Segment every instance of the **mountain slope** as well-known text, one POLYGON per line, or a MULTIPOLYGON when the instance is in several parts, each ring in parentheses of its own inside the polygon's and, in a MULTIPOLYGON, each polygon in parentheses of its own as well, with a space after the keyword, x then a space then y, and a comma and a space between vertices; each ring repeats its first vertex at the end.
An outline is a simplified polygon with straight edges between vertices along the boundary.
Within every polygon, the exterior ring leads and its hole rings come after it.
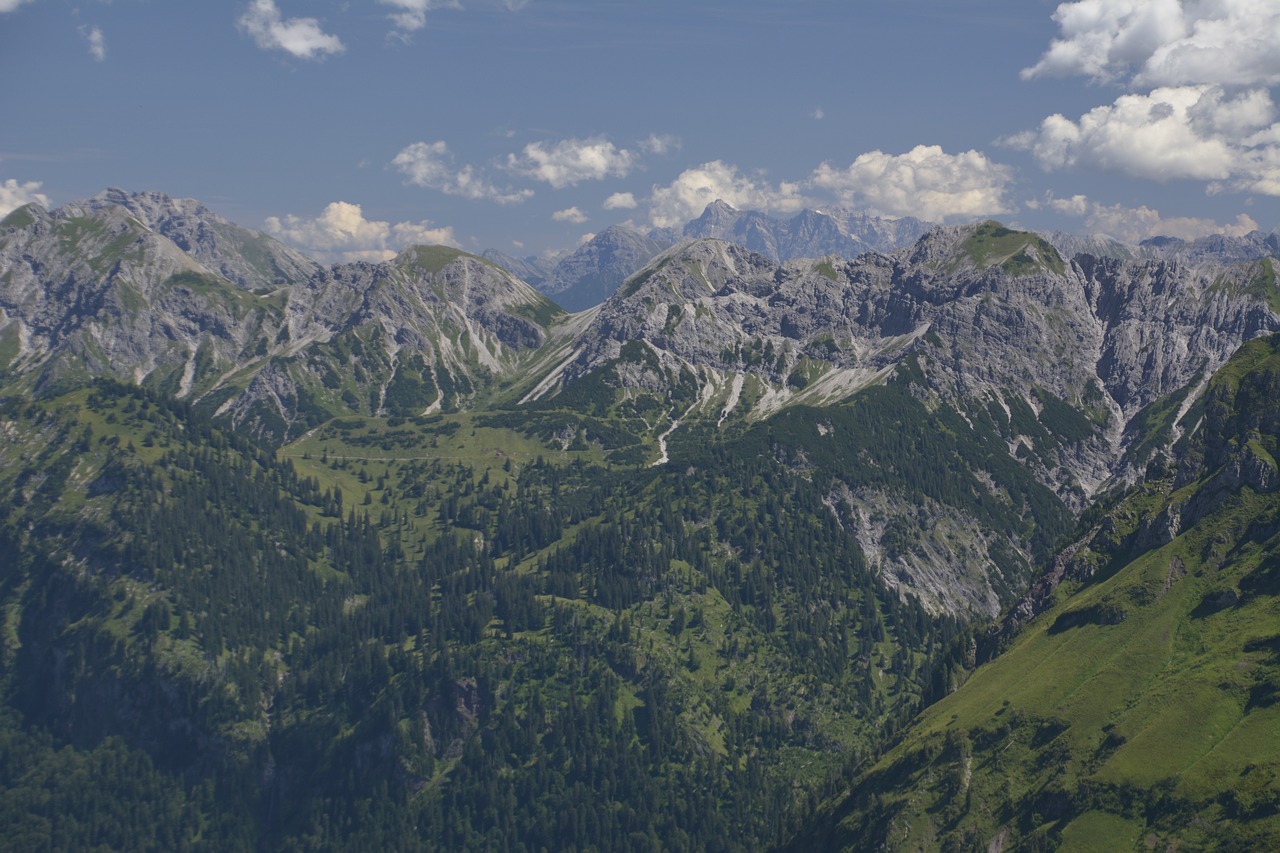
POLYGON ((516 372, 524 355, 545 343, 548 326, 564 313, 533 289, 491 263, 447 247, 417 247, 383 264, 358 263, 324 270, 268 238, 233 226, 193 201, 110 190, 96 198, 49 212, 30 204, 0 222, 0 367, 6 379, 24 379, 35 389, 68 387, 93 376, 109 376, 153 387, 209 407, 259 437, 278 443, 336 415, 357 413, 418 414, 432 408, 449 408, 516 372))
MULTIPOLYGON (((779 266, 735 244, 707 239, 671 248, 634 276, 598 310, 582 316, 583 328, 548 368, 517 387, 520 405, 592 412, 628 423, 634 434, 658 438, 651 461, 665 461, 671 447, 774 418, 794 406, 832 407, 884 383, 912 388, 926 409, 957 420, 945 432, 987 449, 981 456, 993 460, 971 470, 976 482, 989 482, 996 459, 1015 459, 1066 506, 1080 512, 1105 485, 1130 480, 1177 435, 1156 435, 1147 428, 1158 400, 1176 392, 1192 403, 1203 376, 1223 362, 1241 341, 1280 326, 1270 276, 1274 259, 1241 265, 1192 268, 1161 261, 1100 261, 1085 255, 1068 263, 1041 237, 988 224, 935 231, 905 251, 850 260, 793 261, 779 266)), ((926 535, 930 523, 906 523, 921 494, 901 481, 893 489, 866 491, 858 478, 844 481, 850 522, 887 579, 938 607, 968 609, 995 615, 1007 590, 1020 583, 999 567, 1041 556, 1025 541, 1003 539, 956 505, 927 514, 941 527, 983 531, 978 539, 995 536, 961 558, 926 535), (974 576, 974 566, 983 566, 989 582, 974 576)), ((1005 485, 988 484, 997 496, 1005 485)))
POLYGON ((460 413, 396 419, 336 418, 279 452, 265 451, 180 402, 134 387, 101 381, 55 398, 0 398, 0 739, 0 827, 7 839, 56 837, 69 847, 136 846, 153 837, 160 846, 377 848, 578 847, 757 849, 782 836, 852 756, 868 753, 918 700, 932 664, 927 650, 944 647, 957 625, 887 591, 810 478, 766 456, 710 446, 677 468, 605 465, 598 446, 532 439, 488 417, 460 413))
POLYGON ((668 245, 654 240, 638 230, 619 226, 611 226, 598 233, 575 251, 559 261, 539 289, 567 310, 572 312, 584 310, 600 303, 613 294, 626 278, 642 268, 668 245))
POLYGON ((860 776, 849 796, 797 846, 909 849, 991 844, 998 848, 1138 849, 1147 846, 1262 850, 1280 842, 1280 710, 1276 688, 1280 680, 1280 477, 1274 457, 1280 446, 1280 335, 1247 343, 1214 378, 1206 394, 1203 419, 1171 476, 1146 484, 1114 508, 1072 557, 1097 563, 1094 578, 1057 589, 1057 604, 1027 626, 1006 651, 920 717, 894 752, 860 776), (1151 543, 1149 530, 1164 529, 1168 535, 1151 543))

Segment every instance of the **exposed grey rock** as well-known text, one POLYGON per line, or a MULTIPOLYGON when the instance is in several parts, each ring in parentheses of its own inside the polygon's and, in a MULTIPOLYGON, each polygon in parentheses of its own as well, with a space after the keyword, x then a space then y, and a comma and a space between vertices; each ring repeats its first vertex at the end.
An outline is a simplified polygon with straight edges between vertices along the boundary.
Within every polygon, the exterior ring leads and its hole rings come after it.
POLYGON ((898 219, 881 218, 863 212, 837 208, 820 211, 806 209, 789 219, 777 219, 758 211, 738 211, 721 199, 709 204, 700 217, 684 226, 684 238, 715 238, 737 243, 767 257, 775 263, 794 258, 811 258, 835 255, 846 258, 853 258, 870 251, 890 251, 913 243, 930 228, 931 224, 909 217, 898 219))
POLYGON ((191 258, 211 272, 245 289, 263 291, 299 282, 318 272, 321 265, 265 234, 249 230, 227 220, 194 199, 177 199, 158 192, 129 193, 117 188, 110 188, 81 204, 87 212, 122 208, 138 219, 144 226, 169 239, 191 258))
POLYGON ((5 378, 27 377, 36 390, 101 375, 148 385, 216 408, 220 414, 278 441, 313 423, 343 412, 404 413, 457 405, 495 379, 512 374, 523 357, 545 343, 547 324, 562 312, 526 284, 491 263, 447 247, 413 248, 384 264, 357 263, 324 270, 264 237, 260 241, 196 204, 159 195, 112 192, 50 212, 33 205, 5 219, 0 235, 0 339, 6 342, 5 378), (266 282, 265 270, 307 275, 285 287, 266 282), (201 258, 240 277, 234 283, 204 264, 201 258), (247 253, 246 246, 256 246, 266 254, 247 253), (184 240, 185 248, 157 228, 184 240))
POLYGON ((612 226, 603 230, 574 252, 557 263, 550 275, 538 288, 567 310, 578 311, 597 305, 609 297, 628 276, 640 269, 666 247, 637 230, 621 226, 612 226))

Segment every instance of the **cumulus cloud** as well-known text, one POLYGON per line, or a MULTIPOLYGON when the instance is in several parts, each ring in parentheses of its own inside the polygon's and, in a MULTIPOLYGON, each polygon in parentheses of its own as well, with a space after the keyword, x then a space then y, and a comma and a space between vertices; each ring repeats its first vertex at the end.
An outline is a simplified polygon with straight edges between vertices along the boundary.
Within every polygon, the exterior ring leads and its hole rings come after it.
POLYGON ((847 168, 836 168, 825 162, 812 174, 808 185, 830 191, 843 203, 863 207, 881 215, 894 216, 912 216, 935 221, 1002 214, 1013 210, 1005 195, 1012 180, 1012 171, 1009 167, 993 162, 980 152, 972 150, 954 155, 945 153, 939 146, 920 145, 905 154, 891 155, 877 150, 860 155, 847 168))
POLYGON ((1057 113, 1043 120, 1039 128, 1005 140, 1013 146, 1030 151, 1046 170, 1077 167, 1121 173, 1146 179, 1193 179, 1227 184, 1242 190, 1280 195, 1280 124, 1276 124, 1276 108, 1266 90, 1251 90, 1230 97, 1220 86, 1161 87, 1148 94, 1122 95, 1113 104, 1094 108, 1075 122, 1057 113))
POLYGON ((578 207, 574 206, 569 208, 557 211, 552 214, 552 219, 556 221, 569 222, 579 224, 586 222, 588 218, 578 207))
POLYGON ((1221 224, 1211 219, 1191 217, 1164 217, 1156 210, 1146 206, 1130 207, 1122 205, 1105 205, 1092 201, 1082 194, 1063 199, 1055 198, 1049 195, 1042 205, 1061 213, 1084 218, 1087 229, 1093 233, 1100 233, 1125 242, 1134 243, 1156 236, 1174 237, 1189 240, 1217 234, 1233 237, 1242 237, 1259 228, 1258 223, 1246 214, 1239 214, 1232 223, 1221 224))
POLYGON ((715 160, 684 171, 670 184, 664 187, 655 186, 649 199, 651 220, 656 227, 668 227, 680 225, 701 214, 707 205, 721 199, 735 208, 791 212, 799 211, 807 204, 797 184, 784 182, 775 188, 769 182, 742 173, 736 166, 715 160))
POLYGON ((552 145, 537 141, 525 146, 522 155, 509 155, 507 166, 513 172, 546 182, 557 189, 575 185, 584 180, 601 180, 607 177, 626 177, 637 162, 638 156, 634 151, 618 148, 605 137, 594 137, 586 139, 564 139, 552 145))
POLYGON ((422 142, 414 143, 402 149, 392 161, 392 165, 405 175, 409 183, 448 194, 475 200, 489 200, 503 205, 523 202, 532 196, 533 192, 527 189, 516 191, 498 188, 469 164, 457 168, 444 140, 430 143, 422 142))
POLYGON ((104 35, 100 28, 97 25, 89 27, 80 26, 79 30, 80 34, 87 40, 90 54, 96 61, 101 62, 105 60, 107 54, 106 43, 104 35))
POLYGON ((27 204, 35 202, 46 208, 50 205, 49 198, 38 190, 42 187, 42 182, 32 181, 21 183, 14 179, 6 179, 0 186, 0 219, 14 210, 27 204))
POLYGON ((395 223, 366 219, 359 204, 338 201, 328 204, 319 216, 311 219, 288 215, 283 218, 269 217, 266 221, 266 230, 271 235, 295 245, 323 260, 348 262, 360 260, 380 261, 389 259, 408 246, 420 244, 436 244, 459 245, 452 227, 435 227, 428 221, 395 223))
POLYGON ((638 203, 634 195, 630 192, 618 192, 612 194, 605 199, 602 206, 606 210, 633 209, 637 207, 638 203))
POLYGON ((284 18, 274 0, 252 0, 237 21, 238 27, 252 38, 261 49, 280 49, 299 59, 321 59, 327 54, 338 54, 344 52, 345 47, 338 37, 324 32, 316 18, 284 18))
POLYGON ((32 1, 30 0, 0 0, 0 13, 5 13, 14 11, 23 4, 32 1))
POLYGON ((1053 16, 1061 32, 1036 65, 1023 70, 1022 77, 1081 74, 1103 83, 1127 79, 1140 86, 1164 86, 1188 84, 1215 84, 1249 86, 1280 84, 1280 51, 1275 50, 1280 37, 1280 4, 1269 0, 1081 0, 1059 4, 1053 16))

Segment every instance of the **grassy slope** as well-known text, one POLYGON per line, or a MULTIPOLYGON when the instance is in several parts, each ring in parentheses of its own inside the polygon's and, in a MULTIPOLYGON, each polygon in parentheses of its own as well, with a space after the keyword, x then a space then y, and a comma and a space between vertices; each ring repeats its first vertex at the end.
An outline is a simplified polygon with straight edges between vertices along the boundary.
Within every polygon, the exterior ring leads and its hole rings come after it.
MULTIPOLYGON (((1004 654, 977 672, 962 688, 924 713, 898 747, 860 779, 852 795, 832 809, 805 840, 855 848, 881 844, 896 849, 984 846, 998 838, 1010 847, 1113 850, 1176 843, 1193 848, 1257 848, 1280 844, 1280 703, 1280 599, 1280 497, 1264 481, 1262 494, 1246 484, 1231 491, 1217 508, 1169 543, 1140 554, 1102 581, 1084 588, 1032 623, 1004 654)), ((1213 382, 1209 399, 1222 407, 1225 430, 1203 441, 1210 447, 1274 447, 1275 437, 1254 428, 1275 418, 1263 394, 1280 366, 1275 339, 1247 346, 1213 382)), ((1182 503, 1221 488, 1223 468, 1217 468, 1170 496, 1165 503, 1182 503)), ((1162 505, 1142 512, 1155 518, 1162 505)))

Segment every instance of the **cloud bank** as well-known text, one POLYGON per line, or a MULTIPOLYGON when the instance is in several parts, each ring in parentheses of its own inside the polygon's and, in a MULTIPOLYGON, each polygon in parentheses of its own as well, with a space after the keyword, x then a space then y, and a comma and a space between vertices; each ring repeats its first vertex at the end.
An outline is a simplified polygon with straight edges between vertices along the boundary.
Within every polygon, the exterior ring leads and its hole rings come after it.
POLYGON ((1084 75, 1102 83, 1126 80, 1137 86, 1164 86, 1200 83, 1245 86, 1280 84, 1280 5, 1272 0, 1082 0, 1060 4, 1053 16, 1061 32, 1036 65, 1023 70, 1022 77, 1084 75))
POLYGON ((1005 141, 1030 151, 1045 170, 1080 168, 1154 180, 1186 179, 1206 182, 1210 193, 1226 189, 1280 196, 1280 125, 1270 88, 1280 83, 1280 3, 1268 0, 1081 0, 1060 4, 1053 16, 1061 32, 1036 65, 1023 70, 1022 77, 1083 75, 1097 82, 1118 83, 1132 90, 1074 120, 1058 113, 1045 118, 1040 126, 1005 141))

